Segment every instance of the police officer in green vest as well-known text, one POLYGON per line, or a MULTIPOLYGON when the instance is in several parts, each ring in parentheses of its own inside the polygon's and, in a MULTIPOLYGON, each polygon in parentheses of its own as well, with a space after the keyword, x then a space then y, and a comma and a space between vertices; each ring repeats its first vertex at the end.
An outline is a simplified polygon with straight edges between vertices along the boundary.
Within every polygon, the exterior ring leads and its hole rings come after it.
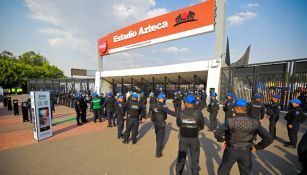
POLYGON ((100 109, 102 108, 101 101, 101 97, 100 99, 97 93, 94 93, 92 94, 93 98, 91 104, 92 102, 92 104, 94 116, 94 122, 95 124, 98 117, 100 123, 101 122, 102 122, 100 114, 100 109))

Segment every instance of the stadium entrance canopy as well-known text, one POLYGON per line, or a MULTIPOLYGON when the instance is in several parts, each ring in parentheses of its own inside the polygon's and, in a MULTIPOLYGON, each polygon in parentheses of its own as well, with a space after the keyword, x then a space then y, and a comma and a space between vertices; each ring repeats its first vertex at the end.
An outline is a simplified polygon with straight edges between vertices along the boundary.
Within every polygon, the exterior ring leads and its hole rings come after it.
MULTIPOLYGON (((102 83, 104 84, 111 81, 121 80, 122 81, 133 78, 136 79, 150 79, 154 78, 161 79, 161 77, 167 78, 174 81, 175 77, 182 76, 189 80, 193 77, 192 80, 196 76, 202 79, 206 79, 207 85, 207 93, 209 93, 210 89, 219 92, 219 84, 222 61, 222 56, 224 52, 225 42, 225 4, 224 0, 207 0, 207 1, 178 10, 159 16, 136 23, 114 32, 98 40, 98 51, 99 55, 98 70, 96 73, 95 85, 95 89, 99 94, 101 91, 101 79, 107 81, 102 83), (102 71, 102 61, 104 56, 128 50, 151 45, 169 41, 197 35, 215 31, 216 35, 215 59, 211 60, 199 62, 179 64, 163 66, 135 69, 108 71, 102 71)), ((104 88, 103 86, 104 92, 109 89, 104 88)))

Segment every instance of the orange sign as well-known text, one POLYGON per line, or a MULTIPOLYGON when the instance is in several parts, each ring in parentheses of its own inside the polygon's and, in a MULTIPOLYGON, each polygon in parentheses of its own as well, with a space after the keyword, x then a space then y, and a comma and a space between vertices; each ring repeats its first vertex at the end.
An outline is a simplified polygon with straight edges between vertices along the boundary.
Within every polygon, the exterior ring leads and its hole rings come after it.
POLYGON ((156 17, 145 20, 126 27, 122 29, 112 33, 98 40, 98 49, 101 56, 119 52, 136 48, 150 45, 186 37, 204 33, 214 31, 215 17, 215 0, 210 0, 191 6, 175 11, 156 17))

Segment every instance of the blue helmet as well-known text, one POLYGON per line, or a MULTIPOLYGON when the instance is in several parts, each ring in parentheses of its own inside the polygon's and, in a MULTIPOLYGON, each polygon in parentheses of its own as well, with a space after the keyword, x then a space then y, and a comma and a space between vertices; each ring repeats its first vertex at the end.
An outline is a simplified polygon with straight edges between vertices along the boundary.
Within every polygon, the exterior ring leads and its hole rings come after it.
POLYGON ((196 101, 195 96, 190 94, 190 95, 187 96, 184 101, 186 102, 184 103, 194 104, 196 101))
POLYGON ((298 99, 293 99, 295 100, 291 100, 290 103, 295 103, 299 105, 301 104, 301 101, 298 99))
POLYGON ((218 95, 214 92, 211 92, 210 95, 210 97, 216 97, 218 95))
POLYGON ((228 96, 233 97, 234 96, 232 92, 228 92, 227 95, 228 96))
POLYGON ((263 97, 259 94, 255 94, 254 99, 258 99, 263 97))
POLYGON ((138 94, 136 93, 134 93, 130 96, 132 96, 132 98, 138 98, 138 94))
POLYGON ((93 97, 95 97, 99 95, 95 92, 94 92, 90 95, 93 97))
POLYGON ((166 97, 164 93, 160 93, 160 96, 159 94, 158 99, 166 99, 166 97))
POLYGON ((123 95, 119 95, 118 98, 119 99, 124 99, 124 96, 123 95))
POLYGON ((79 100, 80 99, 80 95, 78 94, 76 94, 75 99, 79 100))
POLYGON ((247 105, 247 103, 244 99, 240 98, 235 101, 235 106, 244 107, 248 106, 247 105))
POLYGON ((272 97, 275 98, 280 99, 281 97, 281 96, 277 94, 272 97))

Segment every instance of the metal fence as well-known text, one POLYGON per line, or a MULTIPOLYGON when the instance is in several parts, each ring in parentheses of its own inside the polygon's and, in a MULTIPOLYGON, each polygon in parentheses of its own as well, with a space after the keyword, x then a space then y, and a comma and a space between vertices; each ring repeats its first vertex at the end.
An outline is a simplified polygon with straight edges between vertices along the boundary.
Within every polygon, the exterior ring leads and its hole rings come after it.
POLYGON ((87 79, 69 78, 65 78, 63 79, 28 79, 27 82, 27 88, 28 92, 32 91, 45 90, 59 90, 67 92, 70 91, 76 91, 85 90, 83 91, 89 90, 93 91, 95 88, 95 79, 91 78, 92 79, 87 79))
POLYGON ((237 98, 243 98, 251 102, 253 95, 257 93, 263 96, 262 102, 265 104, 269 104, 271 99, 273 95, 278 94, 282 96, 281 102, 285 110, 286 109, 290 100, 298 97, 303 94, 307 92, 307 58, 303 59, 291 60, 266 63, 262 63, 249 65, 245 67, 232 67, 222 68, 221 87, 221 94, 220 99, 222 103, 225 101, 225 96, 229 90, 235 93, 237 98))

